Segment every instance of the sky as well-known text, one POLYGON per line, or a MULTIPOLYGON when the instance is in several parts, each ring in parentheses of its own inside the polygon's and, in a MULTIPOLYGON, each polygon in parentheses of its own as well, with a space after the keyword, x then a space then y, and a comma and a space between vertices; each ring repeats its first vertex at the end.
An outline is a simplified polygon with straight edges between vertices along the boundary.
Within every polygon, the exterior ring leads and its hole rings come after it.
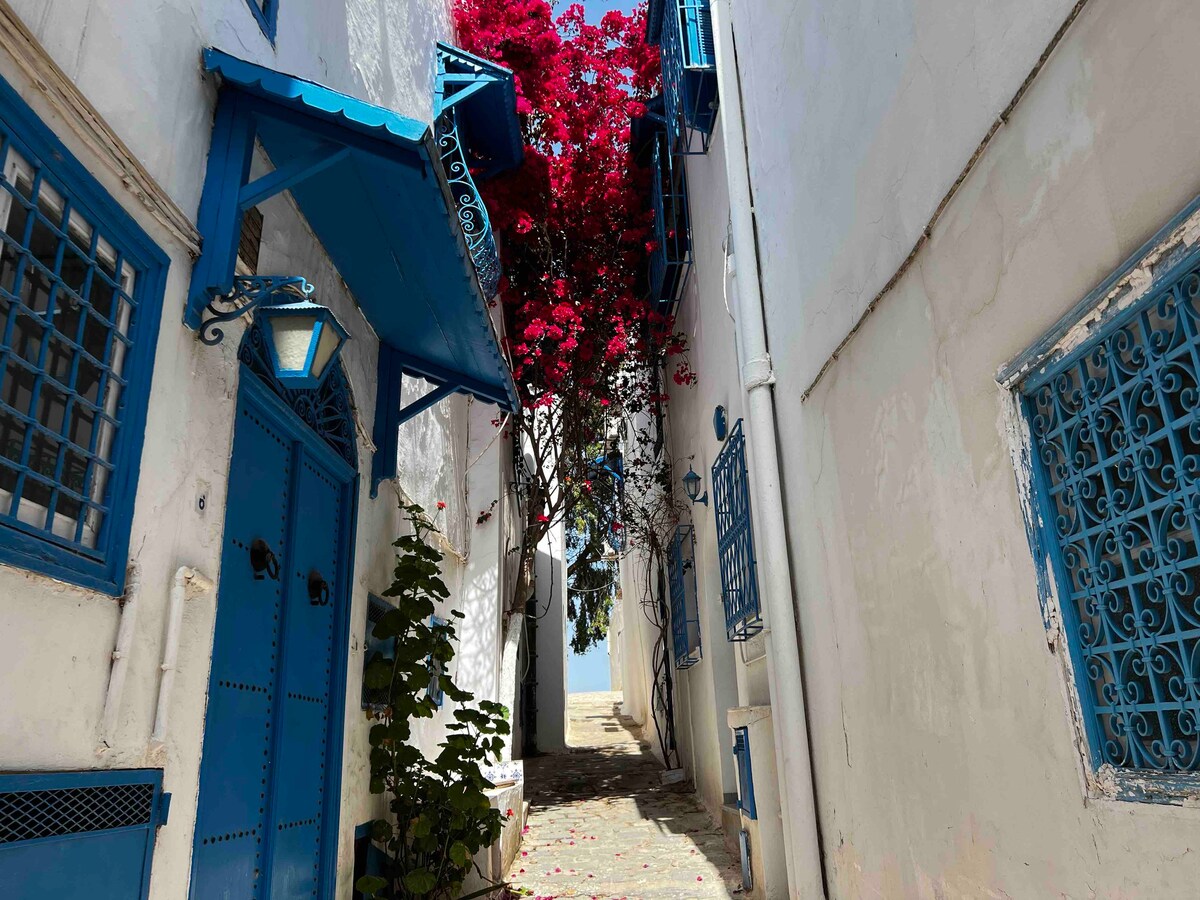
MULTIPOLYGON (((568 689, 570 693, 610 690, 610 679, 609 662, 606 641, 581 656, 569 650, 568 667, 568 689)), ((596 22, 607 12, 614 9, 629 13, 637 4, 637 0, 583 0, 588 22, 596 22)))

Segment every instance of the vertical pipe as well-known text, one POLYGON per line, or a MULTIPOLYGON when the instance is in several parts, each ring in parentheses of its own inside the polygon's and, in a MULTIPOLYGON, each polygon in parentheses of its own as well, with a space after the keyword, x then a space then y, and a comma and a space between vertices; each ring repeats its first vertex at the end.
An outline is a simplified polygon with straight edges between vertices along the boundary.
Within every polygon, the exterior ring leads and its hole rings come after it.
POLYGON ((125 594, 121 602, 119 624, 114 650, 112 654, 112 664, 102 717, 100 740, 97 752, 102 753, 109 749, 114 742, 118 716, 128 669, 128 661, 135 629, 141 591, 141 567, 139 562, 135 561, 129 564, 125 594))
POLYGON ((790 896, 807 900, 824 897, 824 884, 799 651, 777 445, 773 388, 774 378, 768 350, 740 88, 728 0, 711 0, 722 130, 726 144, 726 167, 734 244, 741 272, 736 280, 738 328, 742 338, 742 380, 747 396, 749 441, 754 466, 753 493, 762 528, 758 561, 767 625, 767 661, 790 896))
POLYGON ((212 590, 213 582, 198 572, 188 567, 181 567, 176 571, 172 584, 168 602, 166 637, 161 668, 162 678, 160 682, 154 726, 150 741, 152 747, 161 747, 165 742, 169 721, 170 700, 177 664, 184 603, 189 586, 200 591, 212 590))

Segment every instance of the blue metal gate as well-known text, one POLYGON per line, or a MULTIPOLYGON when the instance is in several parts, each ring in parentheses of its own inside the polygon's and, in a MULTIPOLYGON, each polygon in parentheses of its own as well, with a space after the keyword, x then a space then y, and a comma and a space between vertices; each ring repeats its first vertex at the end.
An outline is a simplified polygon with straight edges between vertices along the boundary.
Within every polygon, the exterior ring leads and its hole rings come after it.
POLYGON ((340 774, 355 473, 247 369, 243 369, 230 471, 222 563, 192 865, 191 897, 197 900, 331 897, 335 865, 340 774))

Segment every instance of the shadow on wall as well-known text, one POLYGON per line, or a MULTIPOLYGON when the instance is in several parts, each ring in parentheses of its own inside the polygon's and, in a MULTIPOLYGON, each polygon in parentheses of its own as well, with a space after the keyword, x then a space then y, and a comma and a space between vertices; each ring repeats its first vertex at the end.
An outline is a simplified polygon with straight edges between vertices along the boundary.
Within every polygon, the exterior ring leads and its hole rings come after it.
POLYGON ((345 0, 345 20, 347 31, 347 57, 353 63, 354 94, 423 122, 429 122, 432 115, 431 91, 436 72, 435 41, 452 38, 447 2, 440 0, 345 0))

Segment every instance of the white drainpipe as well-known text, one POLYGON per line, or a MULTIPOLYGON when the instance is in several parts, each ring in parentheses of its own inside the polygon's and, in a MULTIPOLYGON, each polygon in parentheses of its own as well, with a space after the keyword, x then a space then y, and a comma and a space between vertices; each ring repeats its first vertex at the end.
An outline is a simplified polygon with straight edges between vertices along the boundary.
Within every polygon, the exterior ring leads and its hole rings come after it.
POLYGON ((103 753, 110 748, 115 737, 118 716, 128 669, 128 660, 135 629, 141 591, 141 564, 135 561, 128 567, 125 594, 121 601, 119 623, 115 646, 112 656, 112 664, 101 724, 100 742, 96 753, 103 753))
POLYGON ((180 567, 175 573, 169 597, 167 616, 167 629, 161 669, 162 673, 158 697, 154 728, 150 740, 151 749, 161 748, 165 743, 168 726, 170 701, 177 664, 184 603, 189 588, 202 593, 210 591, 214 585, 210 579, 190 567, 180 567))
POLYGON ((732 234, 741 276, 736 279, 738 328, 742 338, 742 380, 747 396, 749 441, 753 465, 753 500, 761 527, 757 558, 767 631, 767 664, 790 896, 807 900, 825 897, 803 686, 778 456, 773 389, 775 381, 767 345, 741 97, 728 0, 710 0, 715 43, 718 90, 731 213, 732 234))

